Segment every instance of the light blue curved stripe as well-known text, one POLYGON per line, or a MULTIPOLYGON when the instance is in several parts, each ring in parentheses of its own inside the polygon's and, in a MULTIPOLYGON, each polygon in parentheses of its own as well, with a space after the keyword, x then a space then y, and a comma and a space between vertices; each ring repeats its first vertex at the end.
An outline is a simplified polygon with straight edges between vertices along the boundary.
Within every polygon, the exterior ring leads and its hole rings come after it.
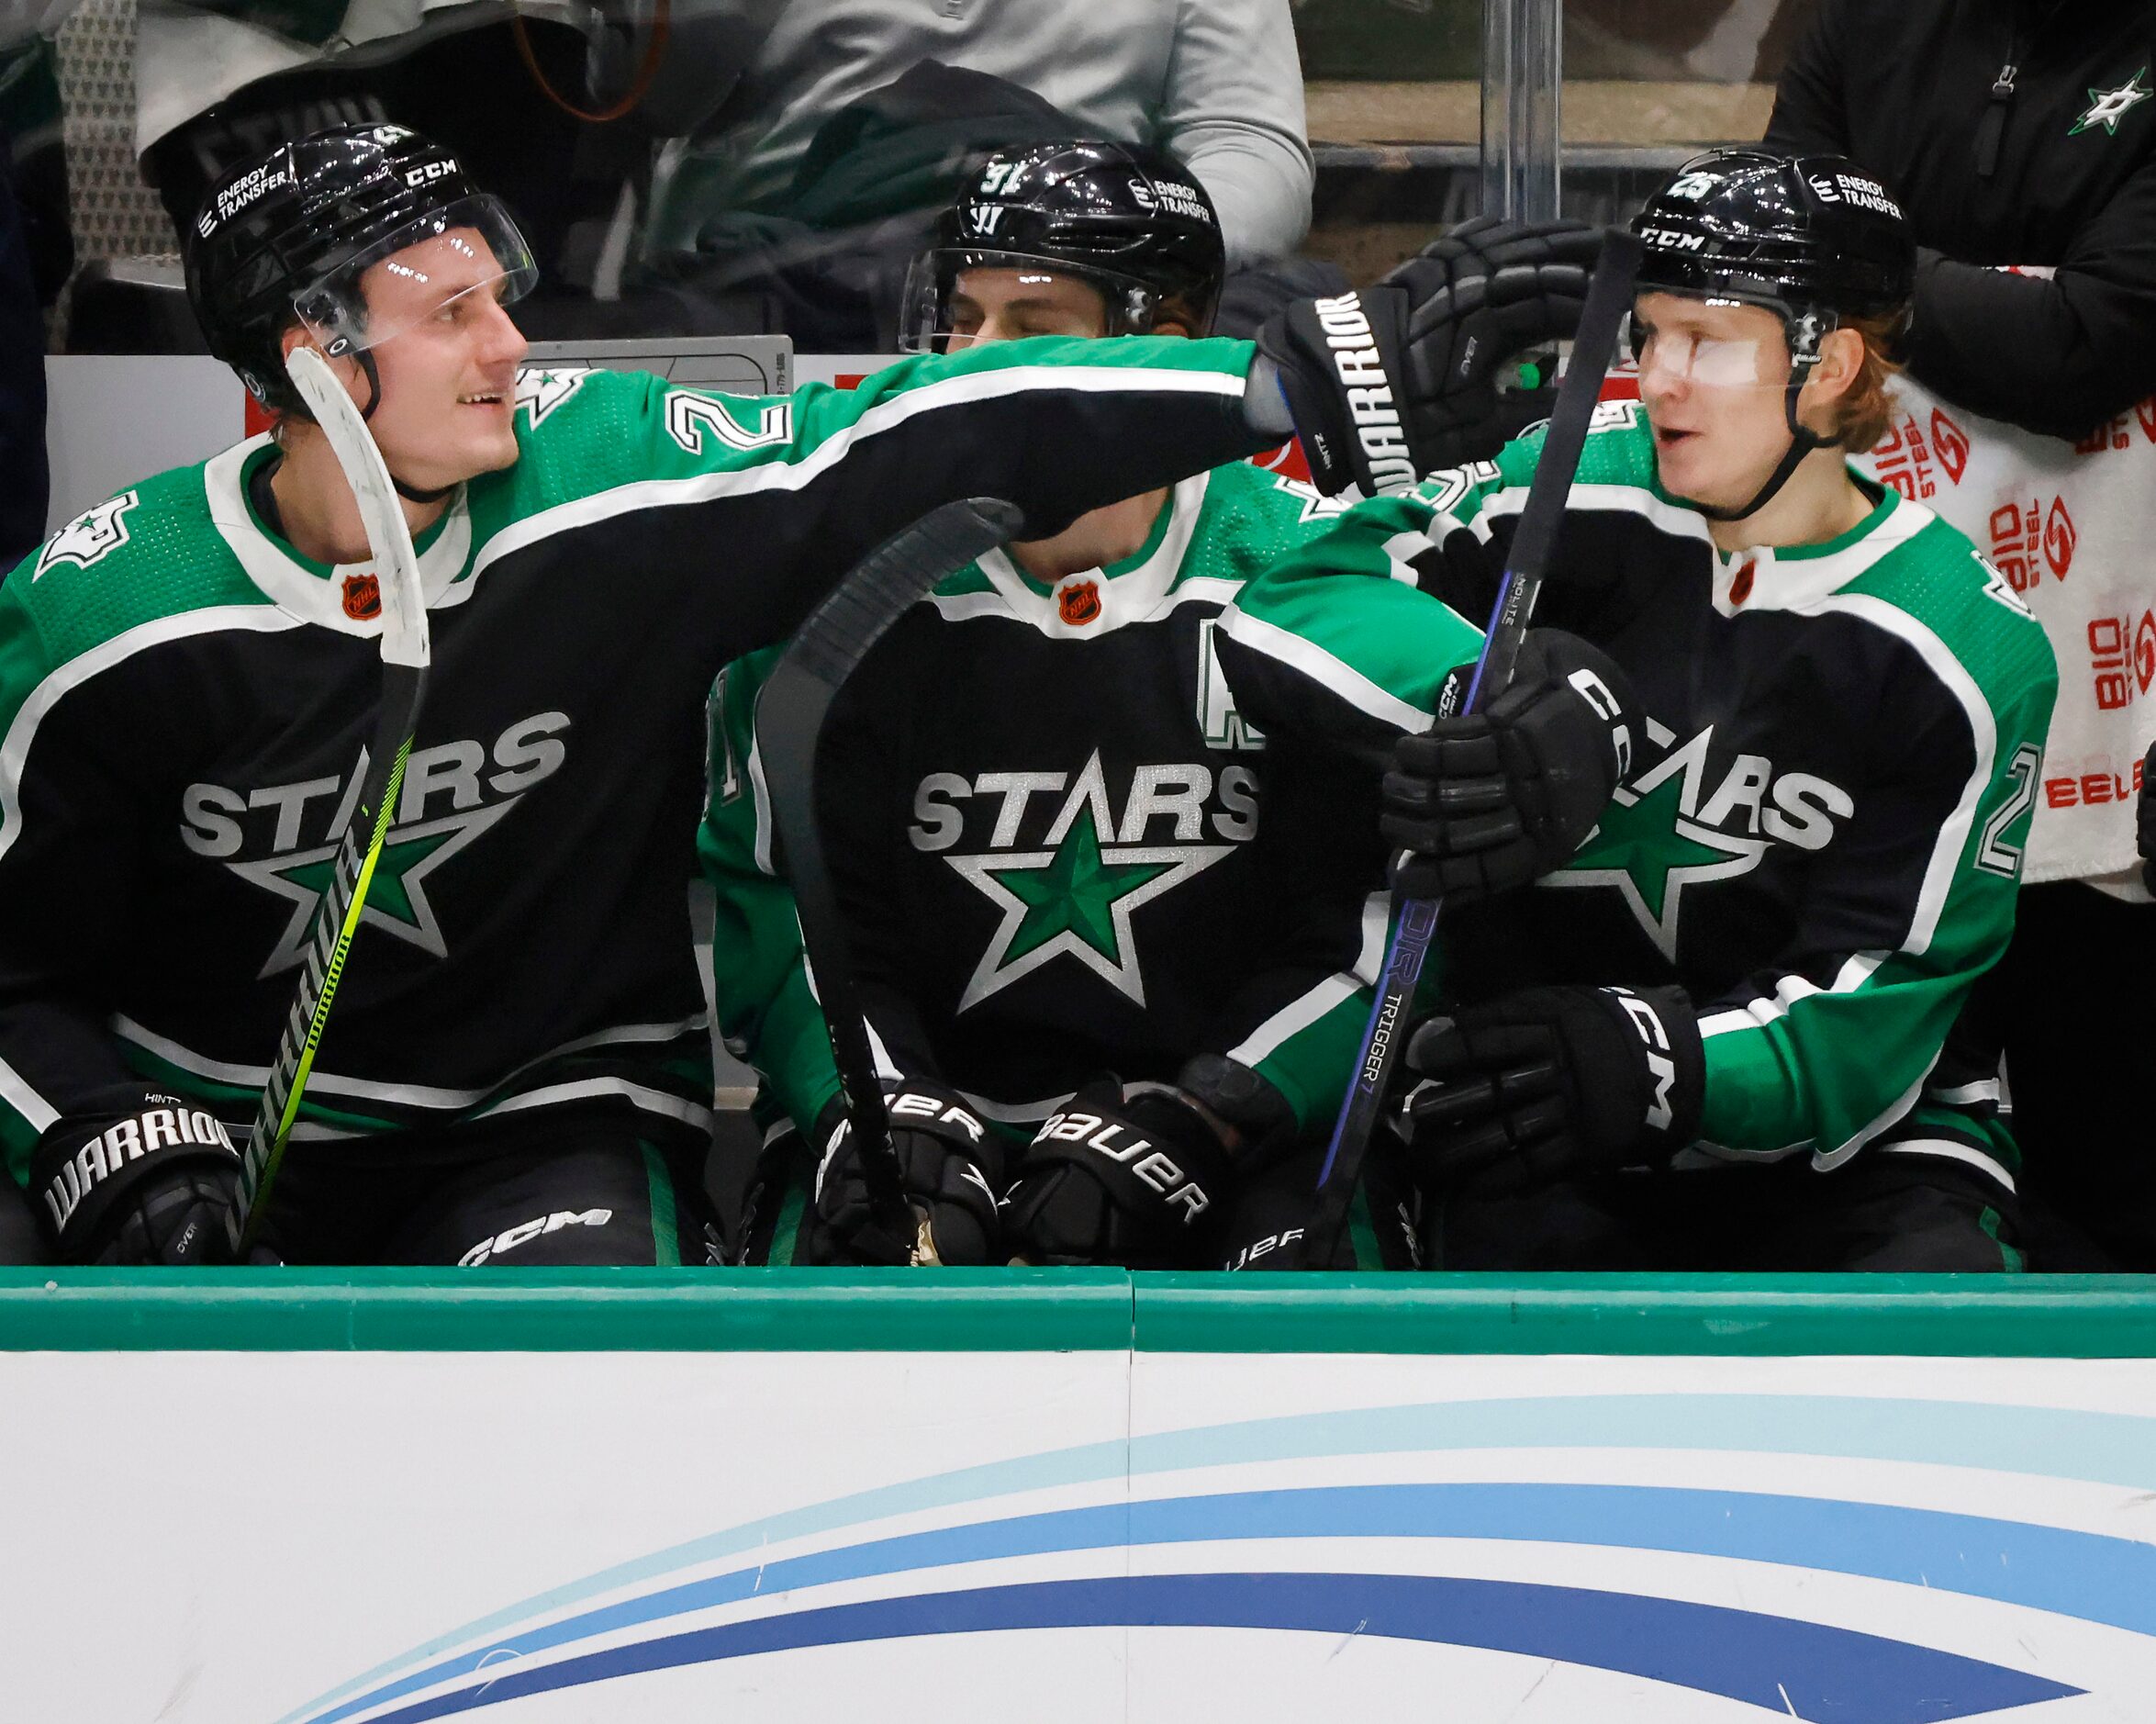
MULTIPOLYGON (((514 1652, 524 1659, 602 1635, 737 1603, 841 1583, 992 1560, 1142 1545, 1286 1539, 1349 1538, 1480 1539, 1647 1550, 1820 1570, 1978 1596, 2156 1636, 2156 1545, 2029 1523, 1834 1499, 1649 1486, 1585 1484, 1423 1483, 1239 1492, 1049 1511, 880 1539, 734 1570, 530 1629, 515 1638, 514 1652)), ((473 1674, 497 1646, 430 1664, 369 1695, 351 1709, 370 1709, 441 1682, 473 1674)))
POLYGON ((1487 1448, 1648 1448, 1787 1454, 1971 1467, 2142 1490, 2156 1489, 2156 1419, 2128 1415, 1993 1404, 1808 1395, 1627 1394, 1534 1397, 1420 1404, 1276 1416, 1094 1443, 960 1469, 832 1499, 700 1537, 549 1590, 443 1634, 326 1692, 278 1720, 332 1724, 384 1696, 366 1693, 385 1678, 462 1646, 475 1657, 530 1619, 604 1593, 776 1542, 842 1529, 869 1520, 1056 1486, 1253 1461, 1487 1448))

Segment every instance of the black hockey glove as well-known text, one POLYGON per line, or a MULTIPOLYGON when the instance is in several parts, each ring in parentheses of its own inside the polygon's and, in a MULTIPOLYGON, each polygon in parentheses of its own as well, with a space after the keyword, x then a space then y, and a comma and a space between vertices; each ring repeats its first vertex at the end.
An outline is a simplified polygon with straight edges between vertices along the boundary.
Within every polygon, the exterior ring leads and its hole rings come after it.
POLYGON ((1414 1032, 1404 1055, 1413 1085, 1402 1103, 1399 1125, 1412 1170, 1427 1186, 1502 1196, 1571 1178, 1633 1166, 1661 1166, 1697 1135, 1704 1085, 1704 1058, 1692 1002, 1681 988, 1553 987, 1525 990, 1488 1004, 1426 1020, 1414 1032))
POLYGON ((2144 889, 2156 896, 2156 745, 2152 745, 2143 763, 2143 777, 2137 807, 2137 851, 2142 861, 2141 875, 2144 889))
POLYGON ((1549 411, 1555 391, 1544 386, 1504 398, 1498 391, 1508 362, 1525 351, 1574 334, 1602 243, 1602 229, 1570 221, 1518 223, 1480 216, 1454 228, 1383 278, 1381 285, 1403 288, 1410 301, 1406 364, 1410 395, 1423 408, 1416 449, 1426 471, 1491 458, 1503 442, 1549 411))
MULTIPOLYGON (((1469 902, 1523 886, 1566 861, 1593 829, 1630 766, 1639 711, 1628 677, 1606 655, 1584 640, 1552 629, 1525 635, 1511 684, 1480 712, 1438 721, 1428 733, 1401 738, 1381 787, 1383 835, 1407 853, 1395 866, 1394 883, 1406 896, 1469 902)), ((1469 671, 1453 672, 1463 684, 1469 671)))
MULTIPOLYGON (((940 1085, 910 1080, 888 1090, 885 1098, 903 1192, 928 1226, 937 1261, 953 1266, 1002 1263, 997 1203, 1003 1174, 1001 1145, 957 1093, 940 1085)), ((877 1216, 852 1139, 843 1095, 829 1103, 819 1121, 817 1137, 822 1147, 815 1180, 813 1199, 821 1221, 863 1261, 905 1265, 914 1259, 917 1237, 894 1238, 877 1216)))
POLYGON ((1014 1256, 1044 1264, 1118 1264, 1137 1269, 1209 1266, 1213 1231, 1224 1210, 1230 1181, 1269 1156, 1294 1126, 1287 1100, 1251 1069, 1218 1056, 1201 1056, 1183 1068, 1181 1086, 1145 1081, 1124 1086, 1110 1076, 1085 1087, 1044 1123, 1026 1151, 1004 1203, 1004 1228, 1014 1256))
POLYGON ((183 1266, 230 1262, 225 1225, 238 1191, 240 1157, 220 1122, 178 1096, 146 1091, 133 1112, 73 1116, 57 1122, 42 1135, 31 1157, 28 1194, 41 1230, 58 1262, 121 1266, 183 1266))

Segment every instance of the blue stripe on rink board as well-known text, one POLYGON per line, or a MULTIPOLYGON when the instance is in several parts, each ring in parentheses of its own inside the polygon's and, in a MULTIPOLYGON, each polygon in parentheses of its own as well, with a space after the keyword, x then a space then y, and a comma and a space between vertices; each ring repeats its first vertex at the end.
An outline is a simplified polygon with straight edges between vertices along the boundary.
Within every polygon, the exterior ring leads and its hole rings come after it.
MULTIPOLYGON (((1034 1514, 897 1536, 766 1562, 685 1584, 518 1633, 514 1651, 526 1657, 668 1618, 828 1584, 983 1561, 1130 1546, 1273 1539, 1406 1538, 1527 1541, 1650 1550, 1813 1569, 1972 1595, 2156 1636, 2156 1545, 2029 1523, 1835 1499, 1648 1486, 1525 1483, 1424 1483, 1301 1488, 1136 1501, 1034 1514)), ((491 1649, 437 1662, 375 1692, 333 1717, 388 1703, 437 1684, 470 1675, 491 1649)))
POLYGON ((1483 1449, 1664 1449, 1906 1461, 2156 1490, 2156 1418, 2074 1409, 1881 1397, 1786 1394, 1635 1394, 1531 1396, 1356 1408, 1238 1421, 1050 1450, 911 1479, 763 1517, 599 1571, 466 1623, 334 1686, 277 1721, 330 1724, 439 1678, 442 1672, 371 1688, 425 1659, 471 1660, 513 1631, 525 1640, 531 1618, 598 1595, 777 1542, 833 1532, 877 1518, 1067 1484, 1255 1461, 1483 1449))
POLYGON ((477 1686, 383 1715, 377 1724, 417 1724, 505 1702, 627 1676, 776 1651, 948 1633, 1126 1626, 1295 1630, 1473 1647, 1595 1668, 1699 1690, 1800 1718, 1860 1718, 1864 1724, 1930 1724, 2076 1695, 2083 1691, 1994 1664, 1840 1629, 1681 1601, 1511 1582, 1381 1574, 1289 1573, 1124 1576, 1032 1583, 853 1603, 702 1629, 592 1653, 534 1670, 512 1670, 477 1686))

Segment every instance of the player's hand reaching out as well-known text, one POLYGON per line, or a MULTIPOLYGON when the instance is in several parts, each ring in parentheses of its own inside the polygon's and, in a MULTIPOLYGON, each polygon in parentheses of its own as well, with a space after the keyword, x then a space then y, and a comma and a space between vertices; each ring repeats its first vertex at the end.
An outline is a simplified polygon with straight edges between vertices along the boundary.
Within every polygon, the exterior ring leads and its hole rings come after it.
POLYGON ((1406 489, 1430 472, 1491 457, 1517 427, 1502 417, 1496 387, 1506 361, 1522 352, 1575 332, 1601 242, 1601 230, 1569 221, 1521 224, 1480 218, 1453 229, 1367 290, 1292 304, 1259 330, 1257 348, 1272 366, 1318 488, 1331 495, 1355 485, 1367 495, 1406 489))

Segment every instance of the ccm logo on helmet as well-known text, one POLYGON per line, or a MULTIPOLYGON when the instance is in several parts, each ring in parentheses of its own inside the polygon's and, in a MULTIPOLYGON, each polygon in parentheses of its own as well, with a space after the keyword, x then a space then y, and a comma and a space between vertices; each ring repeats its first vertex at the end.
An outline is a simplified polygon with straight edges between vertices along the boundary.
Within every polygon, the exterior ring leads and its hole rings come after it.
POLYGON ((1645 245, 1658 249, 1692 251, 1701 249, 1704 243, 1704 236, 1699 233, 1661 228, 1643 227, 1639 231, 1639 238, 1645 245))
POLYGON ((403 181, 408 187, 418 187, 454 174, 459 170, 453 158, 426 162, 406 172, 403 181))
POLYGON ((1406 489, 1417 480, 1402 426, 1370 324, 1355 293, 1313 301, 1319 323, 1334 353, 1337 375, 1344 385, 1357 434, 1369 465, 1372 482, 1379 489, 1406 489))
POLYGON ((1188 1177, 1175 1161, 1143 1137, 1129 1138, 1121 1125, 1102 1121, 1099 1115, 1073 1111, 1052 1115, 1039 1132, 1039 1139, 1078 1144, 1130 1170, 1132 1173, 1163 1195, 1167 1204, 1183 1208, 1185 1226, 1193 1223, 1211 1203, 1195 1181, 1188 1177))

